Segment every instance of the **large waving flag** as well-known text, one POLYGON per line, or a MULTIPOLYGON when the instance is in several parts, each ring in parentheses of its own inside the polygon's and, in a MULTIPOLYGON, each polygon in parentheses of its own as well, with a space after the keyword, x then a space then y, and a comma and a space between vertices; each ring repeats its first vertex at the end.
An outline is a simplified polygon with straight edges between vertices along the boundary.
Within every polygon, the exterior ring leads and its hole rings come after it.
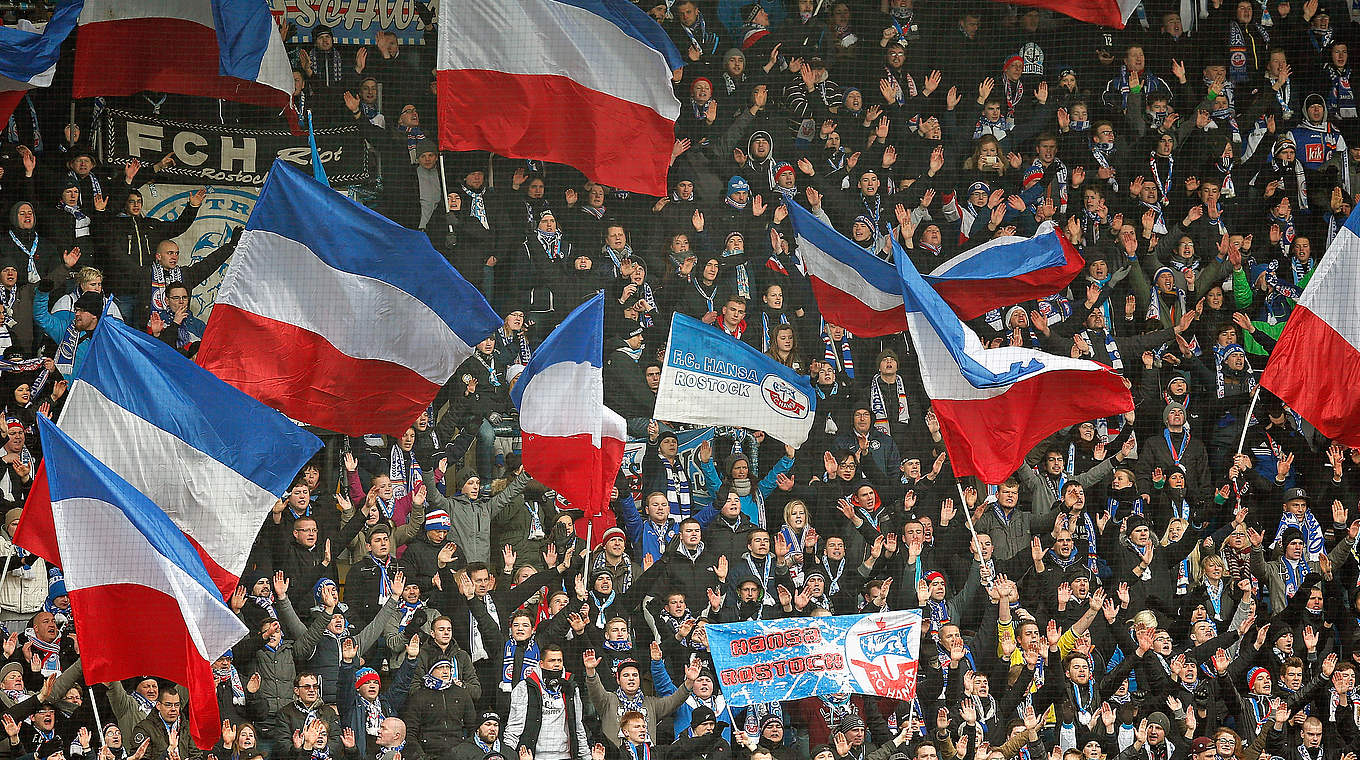
MULTIPOLYGON (((979 338, 914 267, 902 248, 894 243, 899 292, 903 294, 905 321, 916 352, 925 389, 931 399, 956 475, 975 475, 990 483, 999 483, 1016 470, 1027 452, 1047 436, 1071 424, 1132 410, 1132 397, 1122 378, 1110 369, 1095 362, 1065 358, 1025 348, 984 349, 979 338)), ((788 205, 799 239, 812 239, 826 255, 841 261, 854 261, 861 248, 794 203, 788 205)))
POLYGON ((677 313, 673 316, 654 414, 655 419, 704 425, 729 425, 759 430, 794 448, 804 443, 812 426, 816 399, 808 379, 752 347, 686 315, 677 313))
POLYGON ((894 253, 903 282, 906 317, 925 389, 931 401, 956 476, 974 475, 989 483, 1000 483, 1022 465, 1025 453, 1050 435, 1072 424, 1131 411, 1133 403, 1127 382, 1110 368, 1095 362, 1053 355, 1031 349, 1011 347, 985 350, 977 334, 964 324, 914 267, 901 247, 894 244, 894 253))
POLYGON ((786 204, 795 233, 797 254, 804 263, 818 308, 826 321, 839 325, 859 337, 883 336, 903 332, 906 328, 901 282, 894 266, 858 245, 847 247, 840 242, 845 238, 795 201, 786 204))
MULTIPOLYGON (((1005 236, 959 254, 924 277, 961 319, 973 319, 995 308, 1052 295, 1067 287, 1084 266, 1083 258, 1051 222, 1044 222, 1032 237, 1005 236)), ((898 333, 906 329, 901 280, 895 266, 857 245, 847 249, 842 236, 797 203, 788 204, 797 239, 797 252, 807 269, 813 292, 824 318, 863 338, 898 333)))
POLYGON ((289 108, 294 79, 281 36, 273 21, 268 0, 85 0, 76 47, 73 97, 130 95, 146 90, 218 98, 278 109, 289 108))
MULTIPOLYGON (((235 588, 258 530, 274 502, 322 443, 315 436, 192 363, 169 346, 114 319, 100 319, 79 377, 72 383, 60 421, 64 433, 142 494, 153 496, 160 508, 198 550, 210 576, 225 598, 235 588)), ((40 465, 15 538, 26 548, 54 564, 65 566, 56 531, 45 465, 40 465)))
POLYGON ((435 250, 424 233, 404 228, 281 162, 274 163, 220 287, 197 359, 199 364, 228 383, 297 420, 351 436, 382 432, 400 436, 428 405, 473 347, 503 324, 484 297, 435 250))
POLYGON ((35 88, 44 88, 51 85, 62 44, 75 27, 85 0, 68 0, 56 8, 49 21, 42 25, 35 25, 24 19, 15 27, 0 26, 0 124, 6 123, 12 112, 28 91, 35 88))
POLYGON ((436 73, 441 148, 449 150, 489 150, 504 156, 552 161, 573 166, 597 182, 632 191, 663 196, 680 105, 673 92, 671 74, 685 63, 664 30, 630 0, 522 0, 485 2, 442 2, 439 9, 439 34, 436 73))
POLYGON ((1261 384, 1276 394, 1325 436, 1345 446, 1360 447, 1360 322, 1360 208, 1349 217, 1332 242, 1290 314, 1261 378, 1261 384))
POLYGON ((602 291, 576 308, 540 345, 510 394, 520 414, 520 425, 523 435, 523 462, 527 472, 542 484, 555 490, 574 507, 583 510, 591 521, 607 516, 609 522, 594 533, 597 541, 615 518, 606 510, 623 455, 627 437, 624 419, 603 404, 603 343, 604 295, 602 291))
POLYGON ((962 319, 969 320, 983 315, 992 309, 1052 295, 1066 288, 1085 266, 1082 256, 1051 221, 1044 221, 1032 237, 1008 236, 999 237, 959 254, 930 272, 925 278, 962 319))
POLYGON ((189 729, 196 747, 212 749, 221 735, 212 663, 249 632, 223 600, 193 544, 155 503, 78 445, 71 437, 45 418, 39 420, 57 544, 64 559, 62 570, 81 647, 81 662, 90 684, 152 674, 186 686, 190 694, 189 729))

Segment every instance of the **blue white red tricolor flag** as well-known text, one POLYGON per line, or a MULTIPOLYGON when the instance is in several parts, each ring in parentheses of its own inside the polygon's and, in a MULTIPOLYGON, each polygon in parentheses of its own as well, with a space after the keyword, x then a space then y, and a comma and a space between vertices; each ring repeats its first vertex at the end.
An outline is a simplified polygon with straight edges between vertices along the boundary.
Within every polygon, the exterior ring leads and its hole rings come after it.
MULTIPOLYGON (((198 551, 211 578, 225 598, 233 592, 259 528, 275 501, 322 443, 315 436, 192 363, 168 345, 117 320, 100 319, 79 377, 71 385, 60 421, 64 433, 138 491, 150 495, 198 551)), ((67 565, 58 545, 55 519, 49 498, 45 463, 36 472, 16 538, 24 547, 56 565, 67 565)))
POLYGON ((787 206, 796 237, 796 252, 803 262, 820 312, 826 321, 839 325, 858 337, 872 337, 900 333, 906 329, 901 282, 893 265, 852 242, 849 248, 842 243, 846 239, 796 202, 789 202, 787 206))
MULTIPOLYGON (((995 308, 1052 295, 1067 287, 1085 264, 1081 256, 1056 227, 1045 221, 1032 237, 1004 236, 957 255, 924 277, 961 319, 973 319, 995 308)), ((863 338, 892 334, 906 330, 901 281, 895 266, 860 246, 845 247, 842 236, 795 202, 788 207, 797 238, 797 252, 804 263, 822 317, 863 338)))
POLYGON ((894 252, 903 285, 906 318, 925 389, 937 419, 956 476, 977 476, 987 483, 1000 483, 1021 465, 1025 454, 1049 435, 1078 422, 1125 413, 1133 409, 1131 394, 1124 380, 1110 368, 1095 362, 1053 355, 1026 348, 1009 347, 986 350, 977 336, 954 312, 916 270, 902 248, 894 243, 894 252))
POLYGON ((85 677, 93 684, 149 674, 167 678, 186 687, 190 694, 189 728, 196 747, 209 750, 221 736, 212 663, 249 632, 219 594, 196 548, 161 508, 85 450, 47 418, 39 418, 57 544, 64 560, 62 570, 79 640, 85 677))
POLYGON ((983 315, 992 309, 1052 295, 1065 289, 1086 265, 1082 256, 1051 221, 1044 221, 1032 237, 1007 236, 999 237, 963 252, 932 270, 925 278, 962 319, 969 320, 983 315))
POLYGON ((1262 376, 1261 385, 1273 392, 1325 436, 1344 446, 1360 447, 1360 371, 1360 286, 1360 208, 1351 213, 1322 258, 1289 316, 1262 376))
POLYGON ((607 509, 627 437, 624 419, 603 404, 603 341, 604 295, 602 291, 579 306, 542 342, 510 393, 518 412, 523 439, 523 461, 526 471, 542 484, 558 492, 572 507, 583 510, 590 520, 604 515, 609 519, 593 535, 598 541, 615 518, 607 509))
POLYGON ((348 435, 387 433, 399 436, 414 422, 473 348, 503 323, 482 295, 435 250, 423 232, 404 228, 280 161, 274 163, 220 287, 196 361, 228 383, 294 419, 348 435))
MULTIPOLYGON (((979 337, 959 318, 957 305, 950 303, 917 271, 900 246, 893 242, 897 291, 903 299, 904 322, 915 348, 925 389, 932 402, 955 473, 960 476, 976 475, 988 483, 1000 483, 1021 465, 1025 453, 1049 435, 1071 424, 1130 411, 1133 407, 1130 391, 1117 373, 1095 362, 1066 358, 1024 348, 984 349, 979 337)), ((856 275, 881 294, 892 288, 881 268, 866 261, 882 262, 795 203, 788 204, 799 242, 799 254, 812 274, 818 256, 844 264, 836 270, 849 288, 856 275), (802 241, 812 241, 813 258, 807 258, 802 241), (868 271, 872 280, 859 273, 868 271)), ((855 302, 853 290, 841 291, 836 290, 855 302)), ((991 249, 982 259, 997 258, 996 249, 991 249)), ((852 312, 867 316, 870 312, 860 309, 852 312)), ((819 308, 826 311, 819 294, 819 308)))
POLYGON ((517 0, 513 2, 441 2, 436 73, 441 148, 448 150, 487 150, 509 157, 550 161, 574 166, 596 182, 650 195, 666 195, 666 180, 680 107, 672 88, 671 73, 685 63, 662 28, 630 0, 517 0))
POLYGON ((267 0, 86 0, 80 17, 76 51, 73 90, 74 98, 131 95, 145 90, 218 98, 282 110, 289 107, 293 85, 292 73, 280 32, 274 23, 267 0), (111 66, 111 61, 127 62, 131 65, 111 66))
POLYGON ((75 26, 82 9, 84 0, 68 0, 58 6, 45 24, 35 25, 25 19, 15 27, 0 26, 0 124, 4 124, 18 104, 29 90, 51 86, 62 44, 75 26))

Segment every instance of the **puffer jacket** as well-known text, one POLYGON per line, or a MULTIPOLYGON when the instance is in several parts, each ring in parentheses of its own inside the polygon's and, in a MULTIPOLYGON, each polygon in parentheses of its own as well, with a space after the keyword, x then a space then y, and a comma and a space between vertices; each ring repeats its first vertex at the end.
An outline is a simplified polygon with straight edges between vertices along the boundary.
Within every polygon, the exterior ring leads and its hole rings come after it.
POLYGON ((420 685, 413 690, 402 713, 410 735, 417 738, 423 751, 430 757, 446 757, 450 750, 475 730, 479 722, 473 699, 465 687, 453 684, 442 690, 436 690, 420 685))
POLYGON ((0 529, 0 563, 9 568, 0 579, 0 609, 8 613, 33 614, 43 607, 48 591, 48 575, 45 561, 31 553, 23 560, 15 559, 15 548, 6 531, 0 529))
MULTIPOLYGON (((286 607, 279 605, 279 612, 286 631, 295 639, 295 657, 303 664, 304 672, 317 673, 322 682, 322 698, 329 703, 337 699, 341 661, 340 642, 326 631, 331 618, 326 615, 317 615, 309 628, 305 628, 290 605, 286 607)), ((390 596, 375 618, 357 633, 347 630, 345 637, 352 636, 359 652, 365 652, 378 641, 385 627, 395 616, 400 597, 394 594, 390 596)))

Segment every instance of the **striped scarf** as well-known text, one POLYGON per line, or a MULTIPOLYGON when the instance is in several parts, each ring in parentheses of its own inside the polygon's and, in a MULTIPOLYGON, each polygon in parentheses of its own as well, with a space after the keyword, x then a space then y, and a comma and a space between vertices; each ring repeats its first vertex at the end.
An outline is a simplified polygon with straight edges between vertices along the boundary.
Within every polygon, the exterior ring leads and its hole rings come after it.
POLYGON ((1306 548, 1305 555, 1311 560, 1316 561, 1325 551, 1323 531, 1319 523, 1310 511, 1305 511, 1302 517, 1286 512, 1281 519, 1272 546, 1278 545, 1284 532, 1289 528, 1296 528, 1303 534, 1306 548))
POLYGON ((677 467, 664 457, 659 457, 666 471, 666 497, 671 509, 671 514, 689 516, 691 512, 691 487, 687 470, 681 462, 677 467))
POLYGON ((855 374, 850 342, 851 335, 848 331, 844 332, 841 340, 837 342, 830 338, 824 321, 822 325, 821 336, 824 347, 824 358, 827 363, 837 368, 838 373, 843 373, 848 377, 853 379, 855 374))
MULTIPOLYGON (((890 424, 888 419, 885 401, 881 387, 881 375, 876 373, 871 383, 870 405, 874 420, 873 424, 876 429, 886 434, 891 434, 890 424)), ((897 423, 906 424, 909 420, 909 414, 905 387, 902 377, 898 375, 895 381, 895 387, 898 403, 897 423)))

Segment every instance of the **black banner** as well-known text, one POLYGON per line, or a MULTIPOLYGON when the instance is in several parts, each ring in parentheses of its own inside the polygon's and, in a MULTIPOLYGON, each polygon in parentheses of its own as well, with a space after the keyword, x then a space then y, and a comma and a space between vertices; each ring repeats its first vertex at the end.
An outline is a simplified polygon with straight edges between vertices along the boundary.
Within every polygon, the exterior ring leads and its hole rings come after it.
MULTIPOLYGON (((126 165, 134 158, 146 165, 154 164, 173 150, 176 163, 158 174, 168 182, 261 187, 271 163, 277 159, 285 160, 309 171, 311 164, 307 137, 294 135, 286 130, 256 130, 218 125, 192 123, 107 109, 102 116, 101 158, 105 165, 126 165)), ((318 151, 329 179, 335 185, 359 184, 371 180, 371 169, 363 142, 356 127, 316 129, 318 151)))

